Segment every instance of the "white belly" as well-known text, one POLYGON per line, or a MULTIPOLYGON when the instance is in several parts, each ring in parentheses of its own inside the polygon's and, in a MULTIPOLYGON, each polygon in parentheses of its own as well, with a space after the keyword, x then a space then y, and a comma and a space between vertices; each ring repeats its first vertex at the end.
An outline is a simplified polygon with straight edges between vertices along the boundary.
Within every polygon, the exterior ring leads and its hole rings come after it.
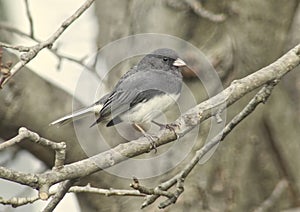
POLYGON ((154 119, 160 115, 170 106, 175 103, 177 99, 178 99, 180 94, 175 95, 175 94, 171 95, 165 95, 157 96, 152 99, 151 99, 144 103, 140 103, 138 104, 128 112, 120 116, 121 119, 126 122, 140 123, 144 123, 149 122, 154 119))

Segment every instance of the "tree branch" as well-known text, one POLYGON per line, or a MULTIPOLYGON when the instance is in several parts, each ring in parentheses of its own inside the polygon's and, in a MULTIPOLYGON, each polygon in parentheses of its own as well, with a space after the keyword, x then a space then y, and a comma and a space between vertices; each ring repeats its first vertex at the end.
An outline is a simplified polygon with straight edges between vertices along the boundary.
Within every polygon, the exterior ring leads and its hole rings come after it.
POLYGON ((113 188, 107 189, 96 188, 91 186, 89 183, 87 186, 74 186, 70 188, 69 192, 78 193, 84 193, 82 192, 89 193, 93 193, 108 196, 132 196, 141 197, 145 197, 146 195, 141 193, 138 191, 132 190, 114 189, 113 188))
MULTIPOLYGON (((95 72, 94 68, 84 64, 84 59, 87 57, 85 56, 80 59, 76 59, 72 57, 65 55, 59 52, 57 48, 53 48, 51 49, 47 49, 59 60, 58 67, 60 67, 63 60, 67 60, 77 64, 85 68, 90 71, 95 73, 95 72)), ((13 27, 12 26, 2 22, 0 22, 0 29, 3 29, 16 34, 23 37, 28 38, 37 43, 43 42, 36 38, 30 37, 31 36, 13 27)), ((20 45, 13 45, 1 42, 0 43, 0 47, 7 48, 19 51, 20 52, 28 52, 33 47, 29 47, 20 45)), ((98 77, 98 75, 94 75, 97 77, 98 77)), ((1 82, 0 84, 1 86, 1 82)))
POLYGON ((1 42, 0 43, 0 47, 13 49, 18 51, 21 52, 28 52, 30 49, 30 47, 23 46, 19 45, 13 45, 1 42))
POLYGON ((133 183, 129 186, 136 190, 140 192, 142 194, 152 195, 153 194, 161 196, 164 196, 170 198, 172 197, 172 193, 170 192, 169 192, 162 190, 159 188, 154 189, 148 188, 144 186, 140 185, 139 180, 137 178, 133 177, 133 183))
MULTIPOLYGON (((299 44, 272 64, 246 77, 239 80, 235 80, 230 86, 215 96, 201 103, 195 107, 189 110, 178 118, 172 125, 179 126, 173 130, 160 130, 157 134, 157 147, 168 143, 182 137, 203 121, 215 115, 219 112, 218 107, 222 106, 223 108, 228 107, 248 93, 261 86, 272 81, 279 79, 294 68, 300 63, 300 44, 299 44), (226 106, 223 104, 226 100, 226 106)), ((82 177, 93 173, 100 170, 108 168, 129 158, 137 156, 148 152, 151 146, 146 138, 142 137, 138 139, 124 144, 121 144, 114 148, 101 153, 84 160, 79 161, 65 166, 61 169, 59 174, 55 173, 55 171, 50 171, 45 175, 41 174, 40 177, 43 178, 47 176, 51 177, 50 181, 52 184, 68 179, 82 177), (74 172, 74 170, 81 170, 78 172, 74 172)))
POLYGON ((252 212, 262 212, 267 211, 274 206, 288 186, 288 181, 285 179, 281 179, 277 184, 269 197, 257 208, 252 212))
POLYGON ((34 29, 33 20, 29 6, 29 4, 28 0, 24 0, 26 9, 27 18, 29 22, 30 28, 30 37, 33 38, 34 38, 34 29))
POLYGON ((184 1, 194 12, 195 13, 201 17, 209 20, 213 22, 222 22, 226 19, 226 15, 224 14, 215 14, 208 10, 207 10, 203 7, 201 2, 196 0, 184 0, 184 1))
MULTIPOLYGON (((93 187, 89 184, 85 186, 73 186, 69 188, 68 193, 92 193, 100 195, 109 196, 124 196, 141 197, 145 197, 146 195, 135 190, 114 189, 113 188, 107 189, 105 189, 93 187)), ((33 203, 37 201, 42 199, 37 195, 38 196, 28 197, 14 197, 10 199, 4 199, 0 197, 0 204, 6 205, 10 205, 14 207, 20 206, 33 203)), ((49 196, 51 196, 55 195, 58 191, 58 189, 54 189, 56 190, 50 191, 49 196)))
POLYGON ((65 142, 63 142, 57 143, 41 137, 36 133, 29 130, 23 127, 22 126, 19 130, 19 134, 15 137, 5 142, 0 144, 0 151, 3 149, 13 145, 20 142, 25 139, 30 139, 30 141, 46 146, 50 148, 55 151, 55 160, 54 169, 58 169, 62 168, 63 165, 65 160, 66 150, 66 146, 65 142))
POLYGON ((54 195, 51 200, 43 210, 43 212, 52 212, 59 203, 63 198, 73 184, 74 182, 74 180, 67 180, 65 181, 60 183, 59 187, 57 191, 54 195))
POLYGON ((202 18, 209 20, 209 21, 217 23, 225 21, 227 17, 226 16, 225 14, 216 14, 204 8, 201 2, 202 1, 194 0, 185 0, 181 1, 173 0, 166 0, 166 3, 171 7, 177 9, 186 10, 190 9, 197 15, 202 18))
POLYGON ((18 62, 12 67, 10 71, 10 75, 4 79, 0 79, 0 82, 2 82, 2 84, 0 84, 0 88, 1 87, 7 83, 16 73, 36 56, 42 49, 47 48, 51 49, 54 43, 69 26, 87 9, 89 8, 94 1, 95 0, 87 0, 76 12, 64 21, 61 25, 48 39, 37 44, 31 47, 29 51, 25 53, 23 53, 20 57, 20 61, 18 62))
MULTIPOLYGON (((279 79, 300 64, 300 44, 299 44, 276 61, 267 67, 263 68, 252 74, 241 79, 233 81, 230 86, 215 96, 201 103, 195 107, 189 110, 178 118, 172 125, 175 126, 174 130, 160 130, 156 135, 158 139, 156 142, 157 147, 168 143, 182 137, 203 121, 212 116, 214 116, 240 99, 248 93, 261 86, 266 85, 254 98, 239 115, 238 115, 225 127, 221 133, 197 152, 191 163, 187 165, 185 169, 173 178, 160 185, 159 189, 166 190, 177 183, 177 188, 172 198, 162 203, 160 207, 164 207, 169 204, 174 203, 178 197, 183 191, 183 183, 185 178, 190 172, 204 154, 221 140, 243 119, 254 110, 260 102, 264 102, 279 79), (272 84, 273 80, 275 84, 272 84)), ((151 146, 146 138, 142 137, 138 139, 127 143, 121 144, 116 147, 86 159, 63 166, 61 169, 57 170, 54 169, 40 174, 30 174, 14 171, 0 166, 0 177, 9 180, 40 189, 40 194, 47 194, 48 188, 57 183, 83 177, 93 173, 113 166, 129 158, 137 156, 148 152, 151 146)))
MULTIPOLYGON (((65 160, 66 150, 66 146, 65 142, 57 143, 41 137, 36 133, 29 130, 23 127, 21 127, 17 136, 7 141, 0 144, 0 151, 8 147, 27 139, 38 144, 48 147, 55 151, 55 160, 53 170, 57 171, 62 168, 65 160)), ((40 195, 41 199, 48 199, 49 188, 51 185, 45 182, 38 186, 36 184, 38 181, 37 175, 33 174, 18 172, 4 167, 0 167, 1 177, 22 184, 28 185, 34 188, 40 188, 40 195)))
MULTIPOLYGON (((192 159, 184 168, 181 172, 167 181, 162 183, 155 188, 159 188, 163 190, 167 190, 177 183, 176 187, 176 191, 173 193, 172 197, 161 203, 160 202, 159 208, 164 208, 170 205, 170 204, 174 204, 183 191, 183 185, 186 178, 191 172, 196 165, 197 165, 201 158, 215 146, 220 142, 223 141, 226 136, 243 120, 254 111, 257 106, 261 103, 264 103, 271 94, 271 92, 274 87, 280 80, 276 80, 270 83, 262 88, 246 106, 243 110, 232 119, 224 128, 221 132, 204 145, 201 149, 197 151, 195 155, 192 159)), ((142 204, 142 208, 143 208, 153 203, 160 195, 152 193, 152 195, 146 198, 145 202, 142 204)))

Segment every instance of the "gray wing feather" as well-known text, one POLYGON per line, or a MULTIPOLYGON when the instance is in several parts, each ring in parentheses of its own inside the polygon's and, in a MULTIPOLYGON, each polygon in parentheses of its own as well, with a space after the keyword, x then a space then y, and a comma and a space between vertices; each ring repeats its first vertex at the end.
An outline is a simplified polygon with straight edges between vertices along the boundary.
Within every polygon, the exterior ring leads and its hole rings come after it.
POLYGON ((147 70, 139 71, 135 68, 128 72, 123 76, 115 87, 111 95, 104 104, 104 105, 100 112, 100 117, 97 121, 97 123, 109 116, 112 118, 114 118, 127 111, 133 106, 132 102, 135 102, 141 93, 146 94, 155 95, 155 91, 157 94, 166 93, 175 93, 180 91, 176 91, 182 88, 179 86, 171 86, 178 83, 180 85, 181 83, 179 78, 178 82, 171 78, 168 72, 162 72, 159 70, 147 70), (150 81, 146 74, 151 74, 151 79, 150 81), (145 92, 149 90, 152 92, 145 92), (159 86, 159 88, 156 87, 159 86))
POLYGON ((134 98, 138 95, 139 91, 136 89, 134 89, 130 91, 120 90, 116 91, 108 100, 104 105, 100 112, 100 117, 104 117, 103 118, 111 115, 114 117, 115 117, 126 111, 130 108, 130 105, 134 98))

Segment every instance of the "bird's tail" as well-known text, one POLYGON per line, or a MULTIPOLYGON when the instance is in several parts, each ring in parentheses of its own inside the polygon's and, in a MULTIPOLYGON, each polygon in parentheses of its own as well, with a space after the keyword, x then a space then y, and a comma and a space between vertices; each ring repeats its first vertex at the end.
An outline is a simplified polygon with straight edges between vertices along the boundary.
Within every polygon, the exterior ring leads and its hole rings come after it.
POLYGON ((99 112, 102 106, 103 105, 93 105, 86 108, 81 109, 72 113, 73 114, 69 114, 54 121, 49 124, 50 126, 54 125, 61 126, 66 124, 72 121, 73 120, 77 120, 82 118, 88 115, 97 113, 98 112, 99 112))

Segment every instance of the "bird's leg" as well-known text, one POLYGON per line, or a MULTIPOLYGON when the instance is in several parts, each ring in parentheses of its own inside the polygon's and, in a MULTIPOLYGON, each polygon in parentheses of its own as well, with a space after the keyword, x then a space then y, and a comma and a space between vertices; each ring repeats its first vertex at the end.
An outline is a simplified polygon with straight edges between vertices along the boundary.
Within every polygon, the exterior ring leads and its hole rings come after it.
POLYGON ((160 127, 160 130, 164 129, 168 129, 172 131, 177 135, 175 131, 175 127, 179 127, 178 126, 177 124, 170 123, 172 124, 162 124, 157 122, 153 120, 151 122, 155 124, 160 127))
POLYGON ((158 126, 160 129, 161 130, 167 128, 166 125, 159 123, 153 120, 151 122, 158 126))
POLYGON ((157 149, 155 141, 157 140, 157 137, 154 136, 147 133, 142 127, 135 123, 132 125, 139 131, 150 141, 151 149, 154 149, 155 153, 157 152, 157 149))

